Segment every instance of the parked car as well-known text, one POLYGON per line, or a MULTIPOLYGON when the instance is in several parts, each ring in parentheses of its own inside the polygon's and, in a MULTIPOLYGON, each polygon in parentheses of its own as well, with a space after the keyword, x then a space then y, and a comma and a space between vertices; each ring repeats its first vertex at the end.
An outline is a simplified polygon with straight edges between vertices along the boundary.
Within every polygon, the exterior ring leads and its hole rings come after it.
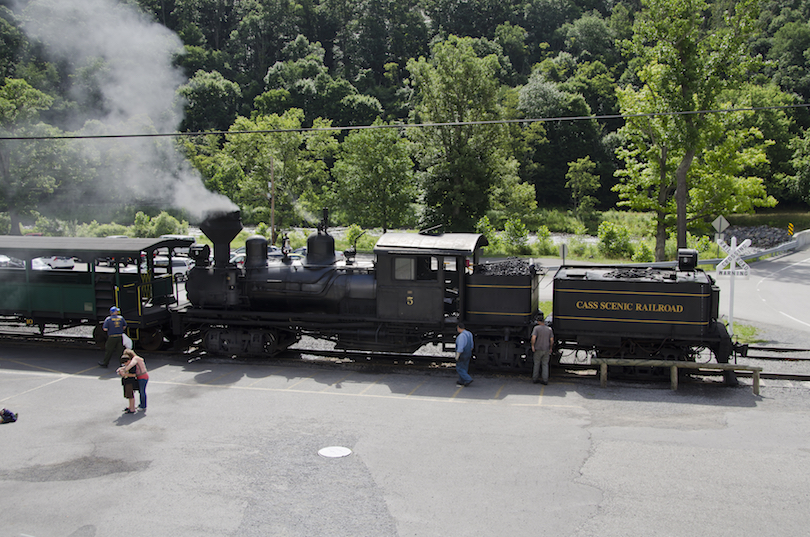
POLYGON ((48 264, 46 262, 43 258, 33 258, 31 261, 32 266, 31 267, 32 270, 52 270, 52 267, 48 264))
POLYGON ((25 268, 24 262, 18 259, 4 255, 0 254, 0 267, 21 268, 25 268))
MULTIPOLYGON (((160 236, 161 239, 183 239, 192 241, 192 246, 195 242, 195 237, 188 235, 165 234, 160 236)), ((187 256, 189 252, 189 247, 178 247, 174 249, 175 254, 185 255, 187 256)))
POLYGON ((233 253, 228 263, 232 263, 239 267, 243 267, 245 262, 246 254, 243 252, 239 252, 237 253, 233 253))
POLYGON ((50 256, 48 257, 43 257, 39 258, 47 265, 54 269, 74 269, 74 261, 73 257, 59 256, 50 256))
MULTIPOLYGON (((181 282, 186 280, 188 271, 193 267, 193 261, 186 257, 171 257, 171 272, 175 281, 181 282)), ((157 256, 153 258, 155 269, 168 269, 169 263, 169 257, 157 256)))

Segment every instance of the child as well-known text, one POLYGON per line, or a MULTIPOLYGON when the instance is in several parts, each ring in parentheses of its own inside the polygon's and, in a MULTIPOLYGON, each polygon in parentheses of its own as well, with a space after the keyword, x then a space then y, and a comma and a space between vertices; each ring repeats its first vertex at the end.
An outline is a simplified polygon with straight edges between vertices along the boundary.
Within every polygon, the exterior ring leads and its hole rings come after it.
POLYGON ((117 368, 117 372, 122 378, 122 382, 124 397, 128 399, 129 403, 128 408, 123 409, 125 414, 132 414, 136 413, 134 391, 139 389, 137 378, 136 379, 135 367, 133 367, 128 370, 124 367, 129 361, 129 357, 125 356, 121 356, 121 367, 117 368))

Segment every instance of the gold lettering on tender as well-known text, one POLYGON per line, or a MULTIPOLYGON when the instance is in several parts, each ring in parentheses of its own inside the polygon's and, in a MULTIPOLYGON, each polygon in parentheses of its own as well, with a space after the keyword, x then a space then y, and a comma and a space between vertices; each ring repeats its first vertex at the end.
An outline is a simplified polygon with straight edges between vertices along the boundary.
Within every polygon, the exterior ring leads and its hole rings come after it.
POLYGON ((678 304, 674 305, 670 304, 653 304, 635 303, 635 311, 651 312, 662 313, 682 313, 684 309, 683 305, 678 304))

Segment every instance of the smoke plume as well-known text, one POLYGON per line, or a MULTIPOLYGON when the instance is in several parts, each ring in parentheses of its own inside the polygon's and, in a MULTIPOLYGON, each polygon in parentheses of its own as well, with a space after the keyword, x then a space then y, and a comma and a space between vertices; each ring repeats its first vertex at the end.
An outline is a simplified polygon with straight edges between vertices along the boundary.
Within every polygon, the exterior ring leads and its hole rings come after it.
MULTIPOLYGON (((64 115, 62 128, 85 134, 171 133, 177 131, 182 117, 182 104, 175 91, 185 81, 184 74, 172 64, 173 56, 182 51, 182 43, 176 34, 150 19, 132 6, 112 0, 33 0, 23 10, 24 28, 30 37, 44 44, 52 60, 69 67, 73 81, 71 98, 77 102, 82 113, 64 115)), ((92 191, 108 196, 149 201, 186 210, 191 218, 198 221, 209 211, 234 211, 237 207, 230 200, 205 188, 199 175, 175 150, 173 138, 127 138, 81 143, 86 149, 87 161, 101 171, 100 187, 92 191)))

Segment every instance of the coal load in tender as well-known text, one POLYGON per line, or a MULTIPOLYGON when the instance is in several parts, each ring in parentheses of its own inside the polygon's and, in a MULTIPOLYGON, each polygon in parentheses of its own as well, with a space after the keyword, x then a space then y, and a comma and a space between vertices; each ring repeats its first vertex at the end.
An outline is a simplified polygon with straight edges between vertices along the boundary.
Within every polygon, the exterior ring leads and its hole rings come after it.
POLYGON ((507 260, 492 263, 488 263, 479 265, 478 272, 483 275, 492 276, 527 276, 532 274, 531 270, 531 266, 526 260, 518 258, 508 258, 507 260))

